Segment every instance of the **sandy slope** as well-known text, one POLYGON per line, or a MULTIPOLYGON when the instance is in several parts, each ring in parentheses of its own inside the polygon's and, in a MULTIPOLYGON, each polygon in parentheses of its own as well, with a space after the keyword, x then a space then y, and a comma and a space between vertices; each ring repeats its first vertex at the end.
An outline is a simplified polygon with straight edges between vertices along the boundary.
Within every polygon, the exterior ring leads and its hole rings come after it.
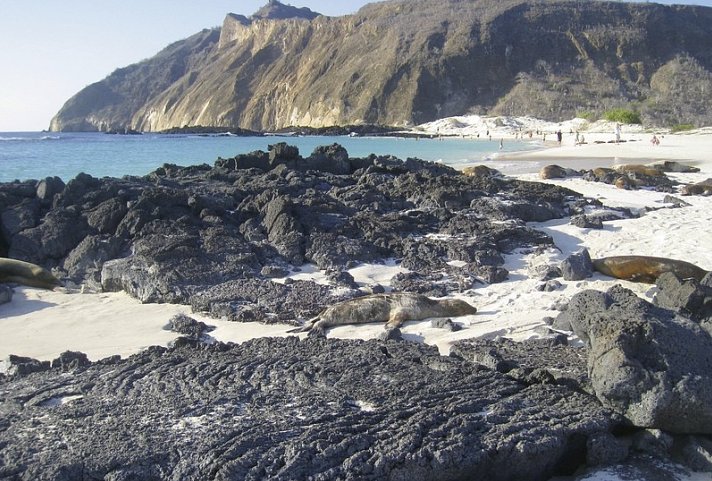
MULTIPOLYGON (((712 197, 685 198, 692 206, 679 209, 666 208, 650 212, 637 219, 608 222, 601 231, 582 229, 569 225, 566 219, 536 225, 554 237, 558 249, 538 255, 524 251, 508 256, 506 266, 511 272, 509 281, 476 289, 474 296, 464 298, 478 307, 479 314, 455 319, 464 329, 458 332, 449 332, 431 327, 430 321, 408 322, 403 330, 406 338, 437 345, 446 354, 452 341, 465 338, 505 336, 520 339, 536 336, 543 324, 542 317, 556 315, 555 306, 585 288, 607 289, 614 281, 599 275, 585 281, 564 283, 563 289, 544 294, 536 289, 539 282, 530 276, 530 269, 537 264, 557 261, 581 247, 587 247, 594 257, 627 254, 657 255, 687 260, 712 271, 712 243, 708 234, 712 219, 712 197)), ((10 353, 51 360, 66 349, 85 351, 92 360, 115 354, 127 356, 153 344, 165 345, 177 336, 161 329, 176 312, 190 313, 189 307, 168 305, 143 305, 123 294, 72 294, 18 288, 11 304, 0 306, 0 360, 10 353)), ((703 170, 698 174, 675 174, 681 181, 692 182, 712 177, 712 131, 704 131, 683 135, 665 135, 660 146, 650 145, 651 134, 624 128, 622 139, 638 141, 621 144, 594 144, 594 140, 611 140, 612 132, 601 127, 602 132, 586 131, 587 145, 574 146, 572 135, 565 135, 563 145, 556 144, 541 151, 513 154, 492 161, 501 171, 529 180, 538 180, 536 173, 544 165, 555 163, 576 168, 658 160, 678 160, 693 163, 703 170)), ((607 185, 585 182, 579 179, 568 179, 555 182, 614 206, 646 207, 663 207, 664 194, 646 191, 623 191, 607 185)), ((218 340, 239 342, 253 337, 285 335, 290 326, 230 323, 192 315, 218 328, 210 334, 218 340)), ((359 283, 370 284, 376 282, 386 285, 398 268, 394 266, 361 266, 351 272, 359 283)), ((375 337, 382 331, 382 324, 337 327, 329 332, 330 336, 365 339, 375 337)), ((650 286, 624 283, 641 295, 650 297, 655 289, 650 286)), ((319 279, 322 273, 306 271, 299 276, 319 279)))

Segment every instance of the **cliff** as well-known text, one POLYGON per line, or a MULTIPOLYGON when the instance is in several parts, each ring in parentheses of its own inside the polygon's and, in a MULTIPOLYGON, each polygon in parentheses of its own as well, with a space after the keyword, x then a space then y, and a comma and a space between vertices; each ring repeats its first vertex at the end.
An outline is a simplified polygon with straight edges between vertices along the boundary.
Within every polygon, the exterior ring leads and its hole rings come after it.
POLYGON ((596 114, 613 107, 633 107, 641 112, 646 123, 661 124, 683 123, 712 124, 712 8, 568 0, 393 0, 364 6, 357 14, 332 18, 272 1, 252 17, 228 14, 220 30, 207 30, 174 44, 147 61, 121 69, 74 95, 52 120, 51 130, 105 130, 127 127, 147 131, 197 125, 269 130, 292 126, 321 126, 356 124, 408 125, 466 113, 532 115, 550 120, 569 118, 585 112, 596 114))

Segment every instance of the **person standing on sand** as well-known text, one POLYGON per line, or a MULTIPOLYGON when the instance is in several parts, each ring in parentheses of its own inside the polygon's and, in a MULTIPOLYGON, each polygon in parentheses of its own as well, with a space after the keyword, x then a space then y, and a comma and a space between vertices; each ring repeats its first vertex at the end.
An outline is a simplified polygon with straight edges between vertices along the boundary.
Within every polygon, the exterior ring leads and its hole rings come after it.
POLYGON ((500 139, 499 148, 499 150, 503 150, 503 139, 500 139))
POLYGON ((557 140, 558 142, 561 147, 562 141, 562 131, 560 129, 556 132, 557 140))
POLYGON ((580 139, 579 131, 577 129, 575 137, 575 145, 579 145, 580 139))
POLYGON ((617 145, 620 141, 621 131, 621 125, 620 123, 616 123, 615 130, 615 142, 617 145))

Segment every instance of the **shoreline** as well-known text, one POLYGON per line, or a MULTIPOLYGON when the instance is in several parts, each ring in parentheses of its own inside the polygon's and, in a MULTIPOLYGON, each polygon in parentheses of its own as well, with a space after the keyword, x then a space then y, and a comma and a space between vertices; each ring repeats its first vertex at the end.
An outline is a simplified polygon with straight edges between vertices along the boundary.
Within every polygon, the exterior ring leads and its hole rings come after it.
MULTIPOLYGON (((431 328, 429 321, 407 323, 403 330, 405 338, 439 346, 442 354, 447 354, 451 343, 460 339, 503 336, 521 339, 538 336, 536 330, 543 326, 542 317, 556 315, 551 306, 585 288, 605 289, 614 283, 622 283, 644 297, 650 298, 649 286, 614 280, 597 274, 591 279, 575 283, 565 282, 562 290, 552 294, 535 291, 537 281, 528 274, 536 264, 558 262, 580 247, 588 247, 593 256, 632 254, 667 256, 692 262, 712 271, 712 251, 697 234, 712 222, 712 197, 686 197, 693 207, 678 210, 665 209, 644 215, 640 218, 607 222, 602 232, 570 226, 568 218, 532 226, 551 235, 561 252, 551 250, 539 256, 519 251, 507 257, 505 266, 510 272, 510 281, 477 288, 474 297, 467 298, 481 310, 477 315, 454 320, 465 329, 452 333, 431 328), (674 232, 675 239, 660 238, 674 232)), ((124 319, 148 319, 152 332, 137 330, 134 335, 123 333, 125 344, 120 348, 97 345, 96 351, 89 357, 95 360, 113 354, 130 355, 154 343, 165 345, 178 336, 162 328, 172 316, 180 312, 219 328, 212 335, 216 340, 237 342, 261 336, 285 336, 292 325, 241 324, 218 320, 190 312, 189 306, 158 304, 142 304, 125 294, 67 294, 21 288, 10 305, 0 306, 4 319, 0 322, 12 327, 0 344, 0 360, 10 354, 38 356, 46 360, 69 348, 83 350, 88 348, 74 345, 59 346, 68 339, 85 337, 88 326, 100 337, 103 323, 107 333, 124 319), (27 349, 39 343, 47 343, 42 347, 27 349), (45 336, 31 335, 43 331, 45 336)), ((712 155, 702 156, 701 152, 707 146, 712 147, 712 136, 665 136, 660 147, 641 142, 621 144, 594 144, 581 146, 565 145, 503 156, 488 163, 507 174, 515 172, 514 176, 522 180, 541 182, 537 174, 541 166, 556 163, 573 168, 604 167, 620 163, 647 163, 657 160, 676 160, 685 162, 690 157, 702 171, 696 174, 670 174, 674 178, 688 182, 696 182, 712 176, 712 155)), ((666 194, 647 190, 625 191, 609 185, 586 182, 579 178, 544 181, 572 189, 611 206, 641 209, 661 207, 666 194)), ((355 279, 362 287, 377 282, 386 285, 399 266, 387 268, 361 265, 353 270, 355 279)), ((352 339, 372 339, 382 333, 382 324, 366 324, 333 328, 329 336, 352 339)), ((317 280, 324 272, 298 275, 317 280)))
MULTIPOLYGON (((107 391, 104 419, 118 419, 126 425, 135 424, 124 414, 133 412, 138 398, 131 393, 138 392, 141 400, 150 398, 150 387, 155 386, 159 402, 141 413, 154 412, 165 423, 164 385, 186 386, 186 394, 176 398, 187 399, 184 409, 170 417, 175 426, 195 428, 208 422, 215 428, 215 415, 220 416, 226 405, 213 394, 212 386, 222 391, 239 380, 230 373, 235 361, 244 353, 245 366, 252 377, 246 381, 250 391, 254 391, 253 379, 267 372, 272 380, 288 380, 288 386, 308 382, 287 400, 303 399, 312 410, 315 391, 323 392, 322 383, 316 391, 310 382, 325 364, 316 361, 320 349, 334 349, 321 359, 336 363, 338 369, 324 369, 328 386, 340 375, 352 380, 354 362, 364 366, 353 379, 363 378, 365 385, 373 389, 383 387, 377 380, 388 379, 401 398, 407 379, 392 380, 392 374, 409 367, 417 369, 409 377, 415 379, 432 375, 438 379, 462 378, 449 371, 461 365, 490 379, 495 376, 509 383, 518 383, 523 392, 513 397, 495 395, 512 407, 512 418, 523 419, 522 433, 532 429, 531 420, 521 417, 519 404, 526 401, 526 417, 532 412, 530 402, 538 400, 555 409, 544 418, 556 420, 552 432, 559 432, 562 411, 556 400, 563 394, 570 397, 584 395, 581 389, 575 391, 568 382, 580 383, 576 374, 559 386, 542 383, 540 376, 522 378, 532 367, 555 378, 563 365, 549 366, 546 357, 558 351, 555 343, 567 344, 566 373, 586 373, 585 349, 577 349, 584 343, 560 325, 554 330, 550 325, 567 306, 576 308, 575 296, 588 289, 599 295, 620 284, 640 299, 651 301, 660 287, 617 280, 597 273, 583 280, 568 281, 560 277, 544 282, 543 274, 580 249, 585 247, 594 258, 629 254, 668 257, 691 262, 706 270, 712 270, 712 249, 705 233, 712 222, 712 197, 685 197, 686 206, 678 207, 667 198, 669 193, 643 189, 628 191, 606 184, 585 181, 580 177, 540 181, 538 167, 556 162, 569 167, 573 164, 651 161, 652 157, 640 141, 628 145, 629 149, 613 146, 618 155, 611 159, 609 144, 593 144, 589 148, 548 146, 535 152, 518 153, 511 158, 488 161, 489 165, 522 182, 507 182, 495 177, 479 179, 501 194, 472 200, 499 204, 507 221, 499 221, 485 212, 484 218, 493 232, 510 221, 524 225, 524 216, 508 217, 505 213, 508 200, 527 209, 536 209, 542 197, 557 195, 558 213, 544 222, 527 222, 526 226, 551 239, 553 243, 535 241, 517 244, 515 248, 496 247, 502 255, 502 267, 508 277, 502 282, 485 283, 477 279, 465 283, 461 276, 472 274, 466 263, 449 254, 449 265, 459 270, 444 269, 441 274, 451 285, 441 296, 461 299, 477 307, 477 314, 450 318, 446 323, 460 330, 438 328, 431 319, 407 322, 401 327, 400 337, 404 342, 388 341, 376 343, 360 342, 382 337, 384 322, 338 326, 326 331, 330 342, 308 339, 305 332, 296 336, 288 332, 294 325, 257 322, 233 322, 191 312, 191 306, 174 304, 143 304, 123 292, 90 294, 67 290, 44 291, 24 287, 16 289, 12 303, 0 305, 0 328, 4 329, 0 342, 0 379, 8 379, 8 393, 25 388, 38 407, 56 409, 49 414, 65 415, 61 405, 78 402, 82 412, 107 391), (484 346, 488 351, 493 344, 506 351, 508 346, 536 347, 542 355, 511 374, 500 374, 472 367, 468 347, 484 346), (585 212, 604 217, 601 230, 572 224, 568 207, 577 198, 568 192, 555 194, 550 186, 532 185, 528 182, 544 182, 576 191, 592 201, 585 212), (214 329, 201 331, 200 336, 178 339, 180 334, 165 329, 175 314, 186 315, 214 329), (48 369, 51 361, 53 366, 48 372, 24 377, 15 376, 12 370, 48 369), (382 371, 386 376, 373 376, 373 366, 383 366, 385 362, 393 366, 396 371, 382 371), (507 184, 513 184, 531 195, 526 200, 519 196, 507 184), (31 357, 40 361, 8 360, 9 354, 31 357), (590 156, 565 157, 567 149, 577 153, 594 153, 590 156), (117 373, 126 379, 117 393, 117 373), (294 353, 304 356, 303 362, 294 363, 294 353), (215 369, 215 376, 205 376, 206 370, 215 369), (203 410, 203 401, 216 411, 203 410), (554 333, 564 334, 566 338, 551 338, 554 333), (198 411, 192 399, 200 399, 198 411), (85 354, 64 354, 69 350, 85 354), (593 207, 600 202, 606 209, 593 207), (336 339, 353 340, 357 342, 343 342, 336 339), (533 343, 508 342, 529 340, 533 343)), ((336 287, 333 274, 307 264, 290 273, 286 270, 252 288, 259 289, 267 283, 266 294, 250 302, 268 303, 275 298, 283 311, 295 316, 286 292, 272 289, 286 279, 311 281, 319 287, 310 289, 318 295, 333 297, 336 287)), ((396 273, 404 271, 399 262, 381 259, 377 263, 356 265, 339 263, 341 281, 350 279, 363 289, 379 285, 387 292, 396 273)), ((700 154, 708 139, 686 141, 672 138, 663 152, 679 150, 678 157, 698 157, 699 173, 671 173, 668 177, 688 184, 712 176, 712 156, 700 154)), ((443 242, 443 248, 468 249, 453 232, 473 232, 470 243, 482 232, 466 222, 456 231, 438 229, 429 234, 443 242)), ((387 409, 362 394, 371 390, 355 389, 341 412, 350 417, 356 408, 367 412, 387 409)), ((679 479, 703 479, 688 471, 689 461, 677 466, 678 459, 656 451, 653 458, 665 463, 661 469, 686 473, 679 479)), ((448 170, 428 165, 459 187, 459 194, 465 198, 476 184, 448 170)), ((468 201, 453 205, 467 218, 480 219, 477 207, 468 201)), ((408 199, 441 190, 427 190, 426 176, 422 175, 408 199)), ((288 407, 282 398, 266 403, 269 421, 274 419, 273 406, 279 413, 288 407)), ((195 222, 202 225, 202 221, 217 228, 220 219, 207 209, 195 222)), ((328 412, 333 414, 333 406, 344 404, 344 386, 334 386, 337 402, 329 403, 328 412)), ((228 286, 224 298, 217 291, 212 299, 233 301, 242 295, 228 286)), ((588 457, 575 462, 589 473, 606 473, 599 467, 586 464, 588 457)), ((596 439, 603 435, 612 442, 618 442, 619 434, 604 426, 596 439)), ((600 402, 587 393, 590 408, 575 410, 590 413, 600 408, 600 402)), ((243 416, 244 408, 238 404, 230 413, 230 423, 243 416)), ((621 315, 622 322, 642 322, 632 310, 621 315)), ((155 247, 162 248, 176 228, 175 223, 168 226, 168 234, 155 247)), ((471 399, 472 385, 467 383, 456 391, 471 399)), ((320 422, 319 429, 332 429, 320 420, 306 423, 311 431, 320 422)), ((442 395, 428 400, 428 406, 442 406, 442 395)), ((422 250, 425 259, 438 254, 431 248, 422 250)), ((368 174, 342 178, 361 182, 368 174)), ((18 391, 13 396, 24 403, 29 398, 18 391)), ((598 416, 603 424, 612 422, 609 414, 598 416)), ((470 425, 477 426, 480 421, 467 413, 470 425)), ((636 462, 635 454, 631 450, 626 462, 636 462)), ((112 439, 117 429, 112 429, 103 439, 112 439)), ((487 426, 488 410, 480 408, 487 426)), ((446 408, 448 419, 457 410, 446 408)), ((399 195, 399 189, 391 187, 391 195, 399 195)), ((575 479, 584 479, 583 471, 578 471, 575 479)), ((414 204, 427 212, 429 205, 414 204)), ((424 282, 439 282, 436 275, 424 282)), ((459 405, 460 395, 455 393, 454 402, 459 405)), ((267 192, 256 177, 261 192, 267 192)), ((386 407, 398 413, 401 407, 386 407)), ((623 479, 602 474, 605 479, 623 479)), ((71 434, 72 441, 84 436, 71 434)), ((33 421, 33 432, 41 428, 33 421)), ((298 178, 296 169, 288 174, 298 178)), ((304 411, 295 411, 298 420, 304 411)), ((229 266, 220 262, 221 271, 229 266)), ((198 303, 202 310, 209 304, 198 303)), ((154 278, 152 286, 162 279, 154 278)), ((576 329, 572 322, 567 329, 576 329)), ((293 318, 283 317, 283 323, 293 318)), ((443 432, 439 422, 437 432, 443 432)))

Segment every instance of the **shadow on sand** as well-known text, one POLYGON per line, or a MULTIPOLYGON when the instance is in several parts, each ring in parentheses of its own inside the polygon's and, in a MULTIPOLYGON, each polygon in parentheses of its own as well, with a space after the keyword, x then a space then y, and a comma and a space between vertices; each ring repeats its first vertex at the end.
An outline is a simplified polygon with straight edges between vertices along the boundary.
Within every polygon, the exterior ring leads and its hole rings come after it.
POLYGON ((55 306, 58 305, 57 304, 36 299, 29 299, 27 295, 22 288, 15 287, 13 296, 11 302, 0 306, 0 318, 7 318, 25 315, 55 306))

